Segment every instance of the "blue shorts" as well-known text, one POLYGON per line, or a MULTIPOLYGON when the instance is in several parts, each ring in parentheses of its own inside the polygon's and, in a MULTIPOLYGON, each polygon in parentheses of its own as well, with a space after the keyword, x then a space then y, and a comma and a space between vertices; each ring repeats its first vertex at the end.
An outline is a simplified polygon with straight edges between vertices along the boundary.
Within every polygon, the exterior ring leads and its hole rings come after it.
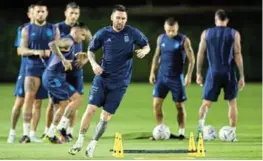
POLYGON ((114 115, 119 106, 122 100, 124 95, 126 92, 127 86, 126 84, 122 85, 120 85, 113 87, 111 84, 113 83, 109 83, 99 76, 95 76, 93 80, 92 86, 90 90, 89 97, 89 104, 95 105, 95 106, 99 107, 103 106, 103 110, 104 110, 114 115))
POLYGON ((160 75, 157 78, 156 82, 154 86, 153 95, 153 97, 164 98, 166 97, 169 91, 171 91, 174 102, 183 102, 187 100, 184 84, 184 76, 182 73, 181 75, 173 77, 167 77, 160 75))
POLYGON ((67 82, 73 86, 79 94, 83 95, 84 94, 83 79, 83 70, 81 69, 78 70, 82 70, 80 72, 76 73, 73 72, 72 74, 71 71, 68 73, 67 72, 66 78, 67 82))
MULTIPOLYGON (((17 80, 15 89, 14 94, 16 96, 24 98, 23 97, 25 96, 24 83, 25 78, 24 75, 19 75, 17 80)), ((40 87, 36 95, 36 99, 47 99, 48 97, 48 93, 46 89, 44 88, 42 82, 40 86, 40 87)))
POLYGON ((49 72, 45 71, 43 75, 43 79, 42 81, 44 86, 46 90, 48 90, 50 98, 51 98, 53 103, 56 104, 57 104, 61 101, 69 100, 69 99, 76 91, 76 90, 72 85, 67 82, 64 76, 60 77, 58 76, 50 75, 46 74, 49 72))
POLYGON ((217 73, 209 71, 208 70, 206 77, 205 83, 203 91, 203 99, 215 102, 218 100, 218 96, 220 95, 221 88, 223 88, 224 92, 224 99, 227 100, 231 100, 237 97, 238 90, 238 86, 237 81, 236 74, 233 72, 217 73))
POLYGON ((25 72, 25 76, 40 77, 42 77, 43 71, 44 73, 45 68, 44 66, 32 65, 27 65, 25 72))

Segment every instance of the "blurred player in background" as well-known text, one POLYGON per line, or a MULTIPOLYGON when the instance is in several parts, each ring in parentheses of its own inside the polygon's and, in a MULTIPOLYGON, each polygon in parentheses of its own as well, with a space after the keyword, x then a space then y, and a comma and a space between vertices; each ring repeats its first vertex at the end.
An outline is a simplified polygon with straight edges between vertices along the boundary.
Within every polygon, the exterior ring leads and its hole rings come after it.
MULTIPOLYGON (((14 96, 15 94, 16 98, 15 103, 12 110, 11 119, 11 128, 9 134, 8 141, 6 142, 11 143, 15 142, 15 137, 16 133, 15 131, 16 125, 20 115, 21 107, 23 106, 25 93, 24 92, 24 84, 26 65, 26 57, 22 55, 20 51, 21 33, 22 29, 29 24, 33 24, 34 22, 33 9, 34 11, 34 5, 29 5, 27 15, 30 20, 31 21, 20 26, 17 30, 17 35, 15 43, 15 47, 17 48, 17 54, 22 56, 21 57, 21 62, 19 74, 16 84, 14 96)), ((36 135, 36 131, 38 123, 40 119, 40 115, 41 103, 42 105, 41 99, 47 97, 44 95, 40 93, 43 93, 41 89, 37 94, 35 102, 34 102, 32 114, 33 116, 31 122, 31 130, 29 135, 32 142, 42 142, 42 140, 37 138, 36 135)))
POLYGON ((35 19, 34 24, 30 24, 24 27, 21 34, 22 35, 21 44, 20 43, 21 48, 20 51, 22 55, 26 56, 26 60, 25 83, 25 97, 23 107, 23 136, 20 141, 20 143, 26 143, 30 142, 29 134, 30 126, 30 122, 32 118, 32 110, 33 104, 36 98, 37 91, 43 90, 43 94, 47 99, 47 92, 42 85, 41 78, 45 68, 45 66, 49 58, 50 52, 49 48, 48 43, 56 38, 59 39, 59 32, 53 25, 46 22, 46 19, 48 14, 47 5, 40 3, 34 4, 34 17, 35 19))
MULTIPOLYGON (((153 109, 157 125, 160 125, 164 123, 163 118, 162 106, 163 102, 169 91, 173 92, 172 93, 173 101, 174 101, 177 109, 177 119, 179 127, 179 135, 177 138, 181 139, 185 139, 185 128, 186 114, 184 102, 187 98, 186 99, 185 86, 191 85, 192 74, 195 62, 194 53, 192 48, 190 39, 182 34, 178 33, 179 25, 177 21, 173 18, 168 18, 165 22, 164 27, 165 33, 160 35, 157 39, 157 44, 154 57, 153 58, 151 72, 149 80, 151 84, 154 84, 153 97, 153 109), (183 68, 185 61, 186 56, 188 60, 188 71, 184 80, 183 68), (158 68, 159 64, 160 65, 157 77, 156 72, 158 68)), ((176 137, 175 135, 171 135, 171 137, 176 137)))
POLYGON ((132 70, 134 45, 137 45, 141 48, 136 51, 138 58, 143 58, 149 53, 150 49, 147 38, 136 28, 126 25, 127 19, 127 12, 125 7, 121 5, 117 5, 113 10, 111 17, 113 24, 112 26, 108 26, 101 29, 95 34, 89 45, 88 52, 88 57, 95 75, 89 95, 89 103, 85 112, 82 117, 80 130, 77 142, 73 146, 69 151, 70 154, 75 154, 80 151, 83 145, 85 135, 90 125, 92 118, 99 107, 104 106, 100 116, 100 120, 98 124, 94 135, 86 150, 85 155, 88 157, 92 157, 98 140, 99 140, 105 131, 108 123, 112 116, 116 111, 119 106, 129 84, 130 83, 132 70), (98 64, 95 59, 95 53, 99 48, 103 48, 103 56, 101 65, 98 64))
MULTIPOLYGON (((224 91, 224 99, 228 101, 229 110, 228 114, 230 127, 231 126, 235 132, 236 128, 237 120, 237 115, 238 111, 236 98, 238 93, 238 89, 242 90, 245 85, 244 73, 243 64, 243 60, 241 52, 241 46, 240 42, 241 40, 239 32, 237 30, 227 27, 228 21, 229 21, 226 12, 223 10, 218 10, 215 14, 215 27, 204 30, 201 36, 197 58, 197 76, 196 81, 199 85, 203 86, 203 78, 201 74, 205 51, 207 51, 207 55, 209 67, 207 73, 203 91, 203 101, 199 111, 199 117, 198 132, 202 132, 205 123, 205 119, 208 112, 208 108, 212 106, 212 102, 217 102, 220 91, 222 87, 224 91), (239 73, 239 81, 237 81, 235 70, 235 66, 237 66, 239 73)), ((198 138, 198 133, 197 135, 197 140, 198 138)))
MULTIPOLYGON (((86 39, 87 29, 83 23, 76 23, 71 29, 70 34, 59 40, 53 41, 49 43, 50 48, 52 52, 52 56, 48 65, 43 75, 43 83, 45 87, 49 92, 52 102, 56 103, 59 107, 55 114, 51 125, 46 135, 51 143, 61 143, 59 139, 55 135, 58 128, 62 136, 62 140, 63 142, 67 140, 67 135, 61 131, 66 128, 69 121, 70 116, 75 113, 76 109, 80 106, 81 102, 81 96, 75 87, 71 83, 67 81, 66 76, 68 73, 65 71, 73 69, 72 62, 75 58, 75 48, 78 48, 79 44, 86 39), (63 116, 61 120, 62 114, 63 116)), ((80 55, 84 55, 87 59, 87 54, 83 52, 77 53, 77 57, 80 58, 80 55)), ((76 59, 79 61, 84 61, 82 60, 76 59)))
MULTIPOLYGON (((75 3, 76 2, 71 2, 66 5, 66 8, 64 13, 65 15, 65 21, 56 24, 60 32, 60 37, 64 37, 69 35, 71 30, 72 26, 74 26, 78 20, 80 15, 80 6, 75 3)), ((86 59, 80 62, 79 61, 77 66, 75 63, 78 63, 75 61, 73 61, 72 64, 73 69, 71 70, 66 74, 67 80, 77 91, 78 93, 82 95, 84 94, 83 79, 83 68, 82 70, 83 65, 87 63, 88 59, 87 57, 86 59)), ((70 115, 70 120, 69 125, 66 131, 65 132, 63 128, 63 133, 67 134, 68 139, 73 139, 73 127, 75 123, 76 117, 76 113, 72 113, 71 117, 70 115)), ((53 108, 56 106, 50 106, 46 111, 46 125, 44 133, 44 136, 47 132, 49 127, 52 121, 53 116, 53 112, 57 110, 53 108)), ((82 43, 75 44, 74 51, 74 53, 82 52, 83 48, 83 43, 81 42, 82 43)), ((90 41, 92 37, 91 33, 87 28, 86 40, 90 41)))

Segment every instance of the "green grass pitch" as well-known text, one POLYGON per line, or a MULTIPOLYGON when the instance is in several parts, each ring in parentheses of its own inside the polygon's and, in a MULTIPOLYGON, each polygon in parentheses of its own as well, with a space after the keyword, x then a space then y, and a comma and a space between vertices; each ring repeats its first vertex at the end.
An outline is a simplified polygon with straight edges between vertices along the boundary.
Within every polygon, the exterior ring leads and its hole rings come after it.
MULTIPOLYGON (((107 130, 97 146, 94 159, 115 159, 109 149, 113 149, 114 138, 115 132, 121 132, 123 139, 123 143, 124 149, 188 149, 188 140, 182 141, 175 140, 157 141, 150 141, 146 139, 142 140, 134 139, 137 137, 150 135, 155 123, 152 110, 152 86, 147 84, 131 84, 128 89, 126 94, 116 114, 110 122, 107 130)), ((244 90, 239 93, 238 102, 239 113, 237 131, 238 142, 230 143, 221 142, 218 138, 214 141, 209 142, 205 142, 206 156, 202 158, 189 157, 187 154, 125 154, 125 157, 120 159, 159 159, 163 160, 168 159, 174 160, 181 159, 188 159, 186 160, 196 159, 262 159, 262 103, 261 84, 247 84, 244 90)), ((99 116, 100 110, 98 110, 86 137, 85 147, 76 156, 72 156, 67 153, 69 148, 74 143, 70 143, 59 145, 53 145, 45 143, 18 144, 20 143, 10 144, 6 143, 10 125, 10 115, 14 100, 13 94, 14 84, 0 84, 1 105, 0 120, 0 159, 30 159, 59 160, 63 159, 67 160, 80 159, 84 159, 84 151, 94 132, 99 116)), ((186 103, 187 114, 186 135, 188 138, 191 131, 195 132, 197 127, 198 113, 199 106, 201 102, 201 98, 202 88, 196 85, 191 85, 187 90, 188 101, 186 103)), ((223 95, 221 95, 218 102, 213 105, 209 112, 206 121, 206 125, 210 124, 216 127, 217 131, 223 126, 228 125, 227 111, 228 111, 227 103, 223 101, 223 95)), ((169 94, 163 106, 165 119, 165 123, 170 127, 172 133, 177 133, 178 129, 176 118, 176 108, 169 94)), ((81 117, 87 105, 87 95, 91 84, 86 84, 85 91, 84 102, 79 111, 74 133, 75 137, 77 136, 81 117)), ((45 100, 42 107, 41 120, 39 124, 37 133, 40 137, 44 129, 44 118, 47 101, 45 100)), ((17 143, 22 134, 22 117, 20 117, 17 127, 17 143)))

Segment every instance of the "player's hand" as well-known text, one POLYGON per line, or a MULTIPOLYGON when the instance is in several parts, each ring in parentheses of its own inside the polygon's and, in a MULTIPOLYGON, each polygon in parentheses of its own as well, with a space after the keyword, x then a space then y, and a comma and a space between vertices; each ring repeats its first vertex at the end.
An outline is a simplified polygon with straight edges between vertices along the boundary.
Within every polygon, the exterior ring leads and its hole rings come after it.
POLYGON ((245 81, 244 77, 243 77, 239 79, 238 83, 238 87, 241 92, 245 86, 245 81))
POLYGON ((185 77, 184 86, 189 86, 191 83, 191 78, 192 80, 191 75, 190 77, 188 73, 185 77))
POLYGON ((146 50, 142 49, 135 50, 136 54, 137 52, 137 57, 141 59, 142 58, 146 56, 144 55, 148 55, 147 54, 146 50))
POLYGON ((149 80, 150 84, 155 84, 156 80, 156 75, 154 74, 150 74, 150 76, 149 80))
POLYGON ((79 52, 75 54, 75 57, 79 60, 83 60, 88 58, 88 57, 87 53, 83 52, 79 52))
POLYGON ((66 60, 66 59, 62 61, 62 63, 64 67, 65 71, 72 70, 72 63, 71 65, 72 60, 66 60))
POLYGON ((197 74, 196 81, 196 83, 200 85, 202 88, 203 84, 203 76, 202 78, 201 74, 197 74))
POLYGON ((96 63, 97 64, 92 64, 92 68, 95 75, 101 75, 103 71, 102 67, 96 63))
POLYGON ((88 61, 88 59, 81 60, 77 59, 75 62, 75 66, 78 68, 82 68, 88 61))

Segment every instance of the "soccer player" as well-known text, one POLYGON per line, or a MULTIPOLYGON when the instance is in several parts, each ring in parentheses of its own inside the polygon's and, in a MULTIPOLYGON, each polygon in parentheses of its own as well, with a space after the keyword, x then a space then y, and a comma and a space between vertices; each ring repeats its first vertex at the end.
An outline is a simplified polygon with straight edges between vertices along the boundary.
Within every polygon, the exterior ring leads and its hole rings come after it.
MULTIPOLYGON (((34 5, 34 16, 35 20, 34 24, 30 24, 24 27, 21 33, 22 37, 20 47, 21 47, 20 51, 22 55, 26 56, 26 62, 25 81, 24 86, 25 84, 25 95, 23 107, 23 136, 20 141, 20 143, 26 143, 30 142, 29 134, 30 126, 30 122, 32 118, 32 109, 33 103, 36 98, 36 93, 43 88, 41 81, 41 78, 45 68, 45 64, 47 63, 50 53, 48 43, 56 38, 59 39, 59 32, 54 25, 47 23, 46 20, 48 13, 47 6, 44 4, 38 3, 34 5)), ((43 90, 44 92, 48 92, 44 89, 43 90)))
POLYGON ((165 33, 160 35, 157 39, 157 44, 155 54, 153 58, 150 77, 149 80, 151 84, 154 84, 153 97, 153 109, 157 125, 163 124, 163 118, 162 105, 165 98, 169 91, 171 91, 173 100, 175 104, 177 111, 177 119, 179 127, 179 139, 184 139, 186 115, 185 107, 184 103, 186 100, 185 86, 190 85, 195 61, 194 55, 190 39, 186 36, 182 34, 178 33, 179 23, 173 18, 171 17, 165 20, 164 27, 165 33), (183 68, 185 61, 186 56, 188 60, 188 71, 184 80, 183 68), (160 64, 158 75, 156 77, 156 71, 159 65, 160 64))
POLYGON ((121 5, 116 5, 113 10, 111 15, 111 19, 113 23, 112 26, 108 26, 101 29, 95 34, 89 45, 88 52, 89 61, 96 76, 94 77, 93 82, 89 95, 89 103, 81 121, 81 125, 78 139, 71 149, 68 152, 73 155, 79 151, 83 145, 85 135, 89 127, 92 118, 99 107, 104 106, 100 116, 100 120, 97 126, 95 134, 92 140, 87 147, 85 155, 88 157, 93 157, 93 153, 97 142, 103 134, 105 132, 108 122, 119 106, 129 84, 131 79, 134 45, 138 45, 140 49, 136 50, 137 57, 142 58, 146 56, 149 53, 150 49, 147 39, 141 31, 133 27, 126 25, 127 19, 127 12, 125 7, 121 5), (95 59, 95 51, 103 47, 103 56, 101 65, 98 64, 95 59))
MULTIPOLYGON (((53 102, 59 105, 59 107, 54 116, 53 121, 46 135, 46 139, 47 137, 51 143, 61 143, 61 141, 65 141, 64 139, 60 141, 55 135, 57 128, 62 134, 61 130, 66 127, 69 120, 69 116, 74 113, 81 103, 81 96, 77 90, 66 80, 67 70, 72 70, 72 66, 71 62, 75 59, 75 50, 82 41, 85 40, 87 32, 85 25, 82 23, 76 23, 72 28, 70 34, 62 39, 50 42, 49 45, 52 52, 52 56, 48 65, 43 75, 43 84, 49 92, 53 102), (58 125, 60 119, 61 119, 61 123, 58 125), (64 116, 63 114, 64 110, 65 111, 64 116), (65 124, 65 118, 67 121, 65 124), (62 119, 60 117, 63 115, 62 119)), ((79 58, 80 55, 88 55, 85 53, 80 52, 76 54, 79 58)), ((63 137, 67 137, 64 134, 63 137)))
MULTIPOLYGON (((227 27, 228 22, 228 18, 226 12, 220 9, 215 12, 215 27, 206 29, 202 32, 201 37, 197 59, 197 76, 196 81, 199 85, 203 86, 203 78, 201 74, 205 51, 207 51, 207 56, 209 67, 207 73, 203 91, 203 100, 201 106, 199 110, 199 115, 198 132, 202 132, 205 123, 205 119, 208 112, 208 108, 212 106, 212 102, 217 102, 218 97, 220 93, 222 87, 224 91, 224 99, 228 102, 229 110, 228 114, 230 127, 231 126, 235 132, 236 128, 237 120, 237 104, 236 99, 238 92, 238 87, 241 91, 245 85, 244 73, 243 64, 243 57, 242 59, 240 40, 241 40, 239 32, 233 28, 227 27), (236 74, 234 69, 236 64, 239 71, 239 81, 237 82, 236 74)), ((198 134, 197 135, 196 139, 198 139, 198 134)))
MULTIPOLYGON (((21 62, 19 74, 16 84, 15 92, 14 94, 16 97, 15 103, 12 110, 11 119, 11 128, 9 134, 9 135, 7 142, 12 144, 15 140, 15 136, 16 134, 15 130, 18 119, 20 115, 20 111, 22 106, 23 106, 24 100, 24 83, 26 64, 26 58, 22 55, 21 55, 20 50, 21 32, 23 28, 24 27, 31 23, 31 24, 34 23, 34 19, 33 12, 34 5, 29 5, 27 15, 30 20, 31 21, 20 26, 19 27, 17 31, 17 37, 15 43, 15 47, 17 47, 17 54, 23 56, 21 58, 21 62)), ((30 140, 33 142, 42 142, 42 140, 38 139, 36 136, 36 130, 40 117, 41 99, 43 99, 47 97, 47 96, 43 90, 39 90, 37 94, 36 99, 34 103, 33 110, 33 116, 31 122, 30 140)))
MULTIPOLYGON (((67 36, 70 32, 71 28, 75 25, 79 18, 80 14, 80 6, 75 3, 76 2, 70 2, 72 3, 67 4, 65 12, 65 21, 59 22, 61 23, 56 24, 60 32, 60 36, 63 37, 67 36)), ((83 71, 82 66, 87 63, 88 59, 86 59, 79 63, 82 63, 77 67, 74 63, 73 65, 73 69, 69 71, 68 72, 66 76, 67 77, 67 81, 82 95, 84 94, 83 83, 83 71)), ((69 127, 68 127, 66 132, 69 139, 73 139, 73 128, 76 118, 76 113, 75 113, 70 116, 70 118, 69 127)), ((53 112, 52 108, 48 108, 46 112, 46 122, 45 133, 46 133, 52 121, 52 117, 51 113, 53 112)), ((83 45, 82 42, 78 44, 77 43, 75 49, 74 53, 82 52, 83 45)), ((90 41, 92 37, 91 33, 87 28, 87 37, 88 41, 90 41)), ((75 63, 75 62, 76 61, 72 62, 75 63)))

